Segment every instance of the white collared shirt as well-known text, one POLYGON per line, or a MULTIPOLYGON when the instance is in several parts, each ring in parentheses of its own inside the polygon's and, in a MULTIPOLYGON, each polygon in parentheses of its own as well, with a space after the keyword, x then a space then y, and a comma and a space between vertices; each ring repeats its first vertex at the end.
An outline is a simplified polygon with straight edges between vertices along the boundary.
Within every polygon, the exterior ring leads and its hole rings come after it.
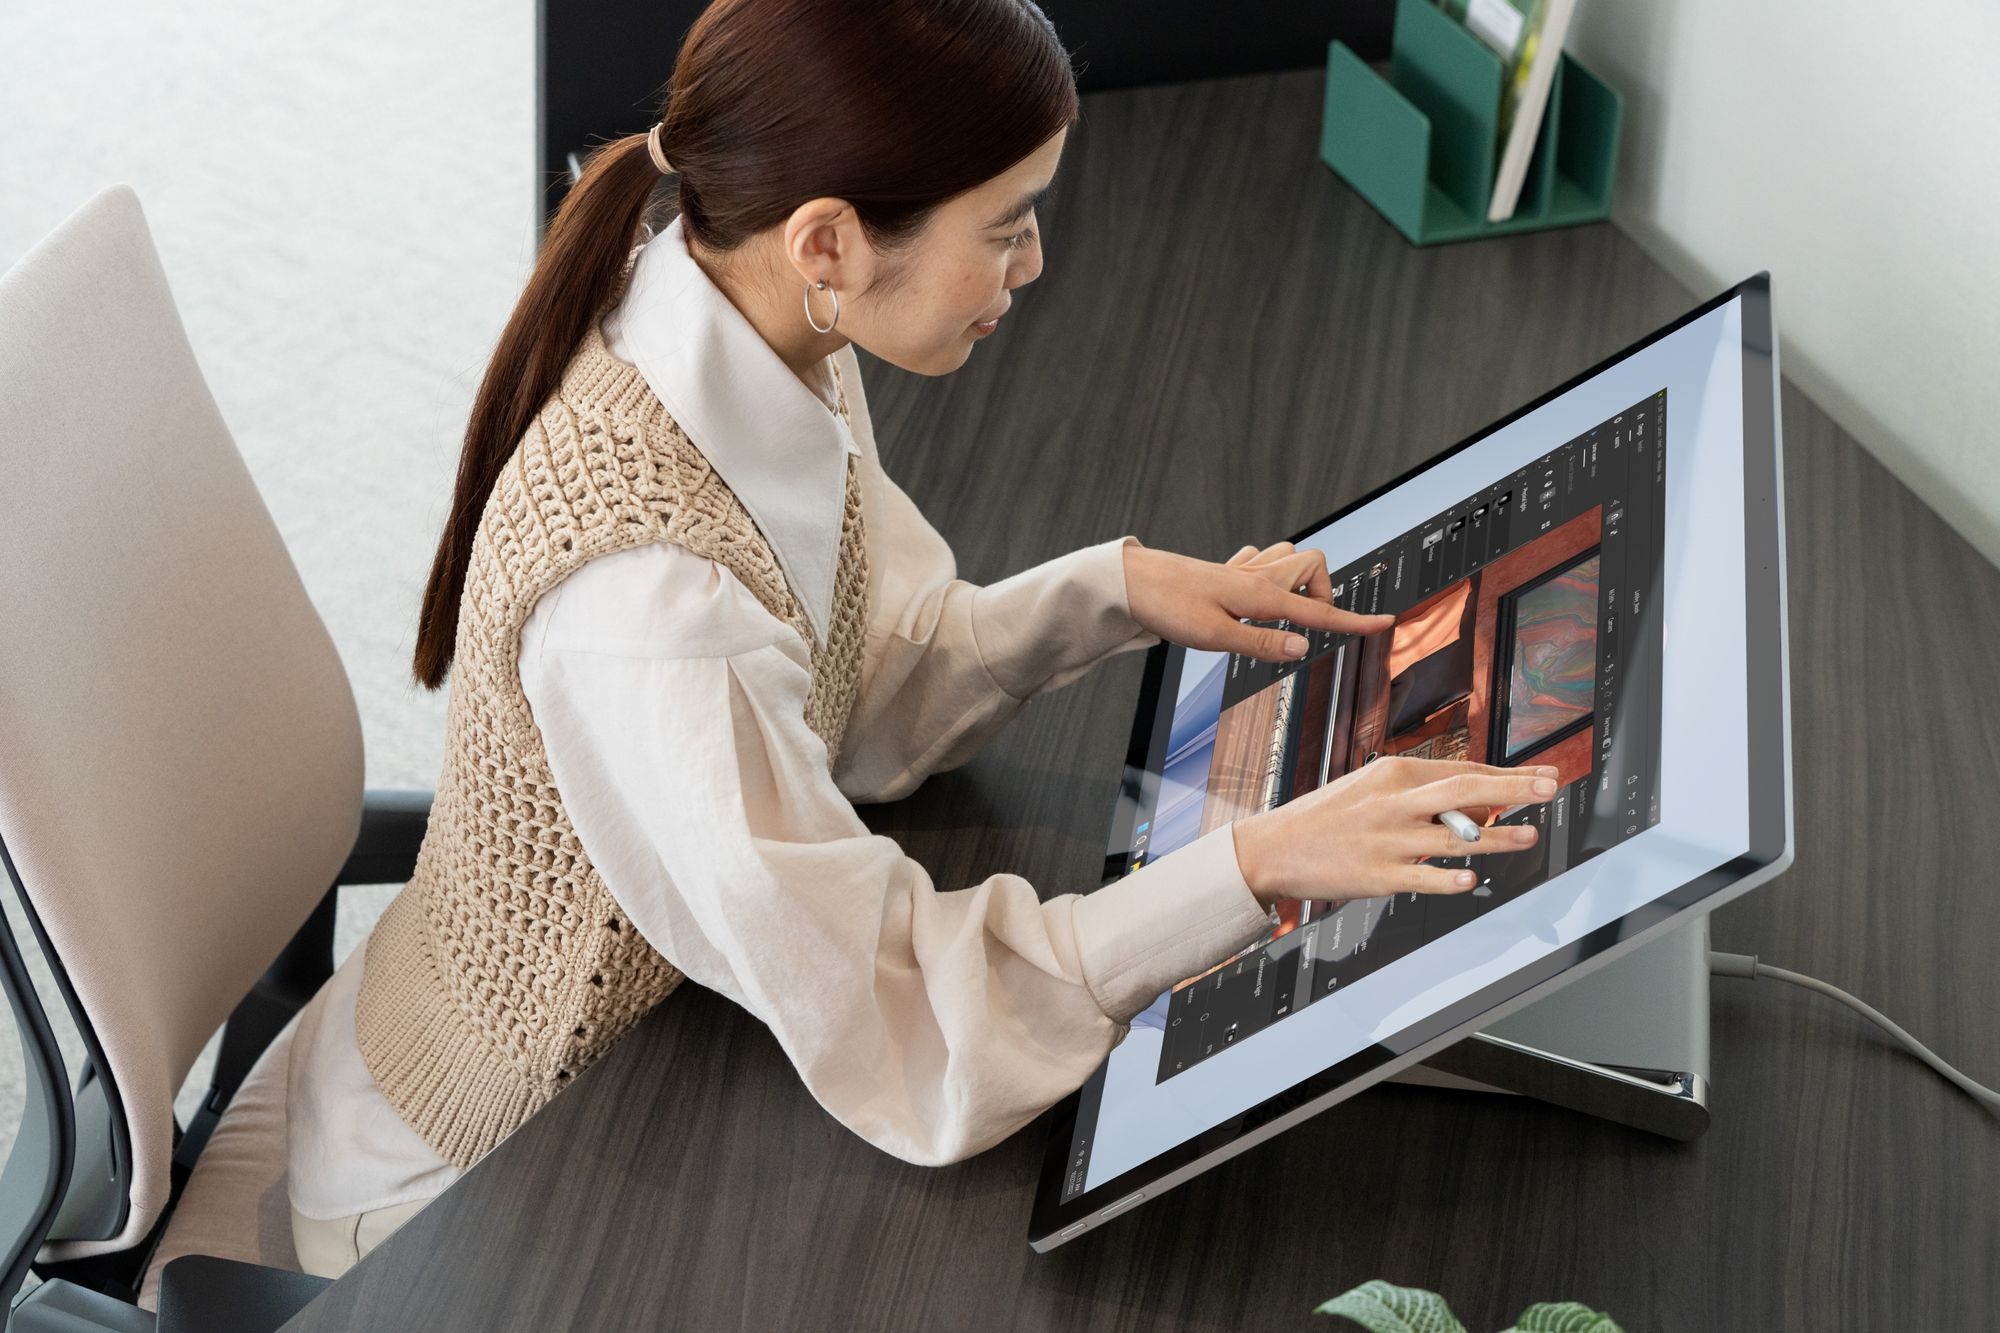
MULTIPOLYGON (((862 680, 834 771, 802 711, 811 679, 806 643, 721 565, 667 541, 592 558, 539 600, 521 631, 520 678, 567 814, 607 888, 638 931, 691 979, 734 999, 769 1025, 819 1103, 856 1133, 907 1161, 942 1164, 984 1150, 1081 1084, 1160 991, 1254 941, 1270 921, 1241 878, 1228 825, 1087 897, 1065 893, 1044 902, 1021 876, 1000 872, 971 887, 939 893, 922 866, 861 823, 854 802, 900 798, 930 774, 964 762, 1032 697, 1068 683, 1108 656, 1159 642, 1130 618, 1119 537, 982 587, 958 579, 950 547, 881 468, 853 348, 835 354, 853 428, 789 370, 687 253, 678 220, 642 248, 626 298, 602 322, 611 353, 633 364, 757 521, 816 626, 824 626, 838 551, 846 454, 858 459, 870 576, 862 680)), ((357 948, 302 1014, 291 1055, 288 1192, 300 1214, 328 1220, 435 1195, 459 1174, 399 1119, 365 1069, 352 1021, 366 948, 357 948)))

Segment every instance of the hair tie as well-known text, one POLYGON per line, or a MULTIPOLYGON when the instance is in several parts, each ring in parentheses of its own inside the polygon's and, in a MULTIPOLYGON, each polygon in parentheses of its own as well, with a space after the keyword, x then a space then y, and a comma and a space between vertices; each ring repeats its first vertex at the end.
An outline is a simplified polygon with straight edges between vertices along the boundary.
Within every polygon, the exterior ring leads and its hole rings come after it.
POLYGON ((659 135, 664 123, 656 123, 648 133, 648 148, 651 159, 662 174, 673 174, 674 169, 661 148, 659 135))

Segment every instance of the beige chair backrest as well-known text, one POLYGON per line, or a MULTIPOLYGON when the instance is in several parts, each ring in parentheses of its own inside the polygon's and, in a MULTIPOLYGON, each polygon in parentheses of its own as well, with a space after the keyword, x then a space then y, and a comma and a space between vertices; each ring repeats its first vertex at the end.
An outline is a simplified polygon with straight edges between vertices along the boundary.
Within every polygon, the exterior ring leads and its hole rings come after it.
POLYGON ((330 887, 359 830, 364 778, 360 723, 345 671, 196 364, 136 194, 119 184, 94 196, 0 278, 0 834, 107 1060, 131 1135, 130 1213, 118 1236, 50 1242, 42 1257, 53 1261, 129 1248, 156 1222, 169 1194, 172 1100, 203 1046, 330 887))

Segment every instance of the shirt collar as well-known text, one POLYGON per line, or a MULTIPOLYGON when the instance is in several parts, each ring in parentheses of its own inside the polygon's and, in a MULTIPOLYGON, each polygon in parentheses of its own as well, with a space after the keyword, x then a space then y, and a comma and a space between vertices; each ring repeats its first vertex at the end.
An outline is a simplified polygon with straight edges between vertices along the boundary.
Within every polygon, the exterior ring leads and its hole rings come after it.
MULTIPOLYGON (((640 246, 626 294, 615 312, 619 333, 640 373, 672 417, 745 507, 769 544, 822 644, 827 640, 844 511, 847 455, 862 453, 848 424, 788 367, 687 251, 681 218, 640 246)), ((848 371, 845 388, 850 414, 859 409, 852 357, 838 356, 848 371)))

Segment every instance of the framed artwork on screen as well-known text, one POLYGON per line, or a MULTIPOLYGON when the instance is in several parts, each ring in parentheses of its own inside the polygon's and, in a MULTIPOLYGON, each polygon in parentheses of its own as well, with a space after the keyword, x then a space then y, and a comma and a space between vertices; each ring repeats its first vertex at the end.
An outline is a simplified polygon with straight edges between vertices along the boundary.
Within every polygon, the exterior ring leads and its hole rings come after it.
POLYGON ((1492 711, 1487 763, 1517 765, 1593 723, 1599 636, 1600 548, 1594 546, 1501 595, 1496 606, 1492 711))

